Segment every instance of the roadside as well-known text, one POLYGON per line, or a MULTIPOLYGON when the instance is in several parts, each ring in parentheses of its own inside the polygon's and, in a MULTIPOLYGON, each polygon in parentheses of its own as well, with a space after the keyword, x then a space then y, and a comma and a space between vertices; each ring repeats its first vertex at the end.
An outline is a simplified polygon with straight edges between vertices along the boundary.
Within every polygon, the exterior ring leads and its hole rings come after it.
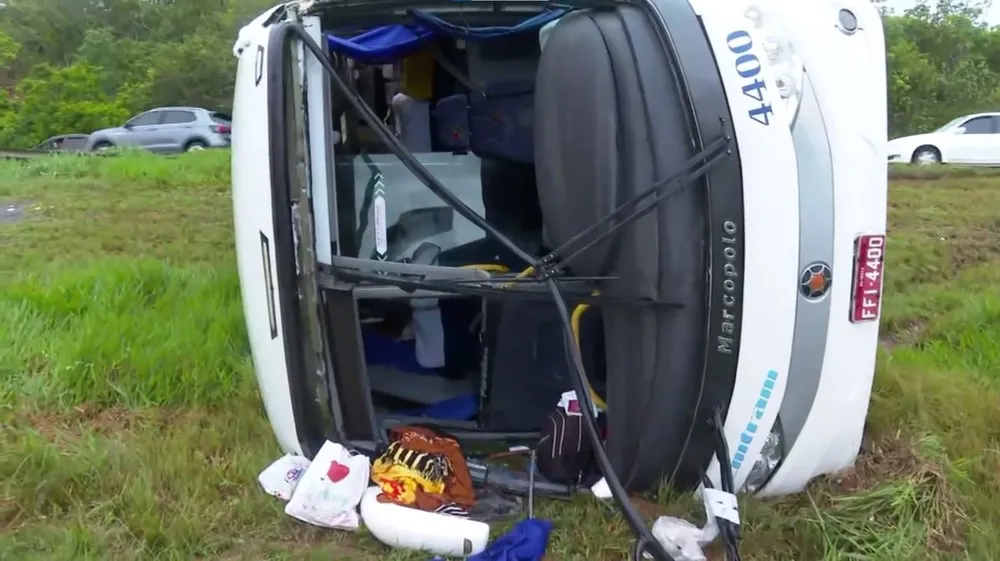
MULTIPOLYGON (((246 342, 233 252, 228 153, 209 151, 177 157, 131 154, 116 158, 51 157, 25 162, 0 162, 0 210, 17 201, 24 219, 0 223, 0 271, 0 280, 0 559, 336 558, 426 561, 426 556, 390 551, 367 537, 308 528, 285 517, 280 504, 258 491, 256 474, 279 454, 258 399, 246 342)), ((744 507, 745 560, 1000 558, 1000 399, 1000 222, 999 174, 986 170, 906 170, 892 185, 883 342, 870 420, 872 445, 853 472, 815 483, 806 494, 779 502, 750 501, 744 507)), ((632 539, 612 508, 581 497, 571 505, 545 501, 538 511, 556 522, 549 559, 623 559, 632 539)), ((692 501, 642 502, 643 513, 684 512, 692 501)))

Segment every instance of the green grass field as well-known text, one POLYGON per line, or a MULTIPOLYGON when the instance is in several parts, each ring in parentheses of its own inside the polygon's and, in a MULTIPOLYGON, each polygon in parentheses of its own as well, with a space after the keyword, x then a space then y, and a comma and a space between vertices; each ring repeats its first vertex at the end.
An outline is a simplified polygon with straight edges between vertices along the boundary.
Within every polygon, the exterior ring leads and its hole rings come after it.
MULTIPOLYGON (((369 537, 308 528, 284 516, 281 504, 260 492, 255 475, 279 454, 259 402, 245 338, 233 249, 228 154, 208 151, 175 158, 133 154, 114 158, 56 157, 26 162, 0 162, 0 214, 12 203, 23 209, 23 220, 0 220, 0 553, 0 559, 428 559, 387 550, 369 537)), ((749 501, 743 506, 745 560, 845 560, 1000 559, 1000 362, 1000 175, 989 171, 903 169, 892 183, 883 341, 870 419, 872 445, 853 472, 816 483, 802 496, 776 502, 749 501)), ((549 559, 623 560, 632 538, 611 508, 580 497, 572 506, 544 502, 538 510, 558 524, 549 547, 549 559)), ((691 511, 690 499, 639 504, 647 514, 691 511)))

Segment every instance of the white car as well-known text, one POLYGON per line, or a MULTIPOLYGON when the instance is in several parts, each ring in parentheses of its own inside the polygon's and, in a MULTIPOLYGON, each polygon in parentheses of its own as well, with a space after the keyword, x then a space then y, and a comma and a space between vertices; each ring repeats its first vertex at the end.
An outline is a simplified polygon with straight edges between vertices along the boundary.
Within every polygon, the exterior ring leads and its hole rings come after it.
POLYGON ((888 162, 893 163, 914 163, 924 165, 942 164, 989 165, 1000 165, 1000 113, 979 113, 959 117, 930 133, 903 137, 891 140, 888 145, 888 162))
MULTIPOLYGON (((680 489, 704 484, 774 496, 802 491, 813 478, 849 467, 859 452, 873 381, 878 340, 887 201, 885 52, 881 17, 869 0, 732 0, 594 0, 554 11, 548 2, 529 0, 455 0, 389 1, 300 0, 267 12, 240 33, 233 116, 232 169, 236 245, 243 305, 262 399, 277 440, 286 452, 313 456, 326 439, 369 453, 386 441, 386 428, 415 421, 441 426, 463 441, 519 439, 536 443, 563 391, 576 390, 588 422, 592 391, 605 405, 608 437, 596 453, 613 492, 656 487, 666 476, 680 489), (434 55, 392 64, 431 36, 439 42, 434 55), (553 252, 605 233, 613 223, 623 228, 578 252, 553 252), (472 408, 461 416, 442 405, 467 396, 472 408), (599 327, 585 336, 584 303, 589 303, 599 327), (582 356, 569 362, 563 344, 575 336, 582 356), (386 94, 390 84, 406 95, 405 104, 386 94), (645 205, 652 213, 630 220, 645 205)), ((599 430, 589 421, 586 434, 600 445, 599 430)))

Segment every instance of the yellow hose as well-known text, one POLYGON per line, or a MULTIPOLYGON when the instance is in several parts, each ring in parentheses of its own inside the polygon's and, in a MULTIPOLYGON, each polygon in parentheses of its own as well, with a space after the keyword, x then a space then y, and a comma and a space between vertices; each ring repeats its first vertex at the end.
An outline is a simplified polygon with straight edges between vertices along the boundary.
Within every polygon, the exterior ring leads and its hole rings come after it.
POLYGON ((509 268, 499 264, 470 264, 461 266, 461 268, 473 269, 482 270, 487 272, 500 273, 505 273, 509 272, 509 268))
MULTIPOLYGON (((505 266, 497 264, 467 264, 460 267, 464 268, 482 270, 487 272, 500 273, 507 273, 511 270, 505 266)), ((515 279, 521 279, 531 275, 534 271, 534 267, 529 267, 516 275, 515 279)), ((502 285, 503 288, 507 288, 515 284, 515 280, 502 285)))
MULTIPOLYGON (((571 326, 575 343, 580 350, 580 322, 585 311, 590 308, 590 304, 580 304, 575 307, 571 317, 571 326)), ((597 407, 602 410, 607 410, 606 402, 599 396, 587 380, 587 387, 592 400, 597 407)), ((599 294, 595 290, 594 295, 599 294)))

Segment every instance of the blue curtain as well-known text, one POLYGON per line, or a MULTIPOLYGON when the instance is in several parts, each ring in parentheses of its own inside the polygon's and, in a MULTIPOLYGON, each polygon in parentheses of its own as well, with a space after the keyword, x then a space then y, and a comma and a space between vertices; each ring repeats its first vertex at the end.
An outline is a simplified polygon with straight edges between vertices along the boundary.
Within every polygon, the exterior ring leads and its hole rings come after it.
POLYGON ((388 63, 400 60, 418 49, 422 43, 436 37, 453 37, 473 41, 479 41, 513 35, 535 30, 562 16, 566 10, 559 9, 541 13, 512 26, 497 26, 473 28, 456 25, 423 11, 415 10, 409 12, 415 23, 406 25, 399 24, 379 27, 349 38, 343 38, 332 35, 327 35, 328 47, 332 52, 366 63, 388 63))

